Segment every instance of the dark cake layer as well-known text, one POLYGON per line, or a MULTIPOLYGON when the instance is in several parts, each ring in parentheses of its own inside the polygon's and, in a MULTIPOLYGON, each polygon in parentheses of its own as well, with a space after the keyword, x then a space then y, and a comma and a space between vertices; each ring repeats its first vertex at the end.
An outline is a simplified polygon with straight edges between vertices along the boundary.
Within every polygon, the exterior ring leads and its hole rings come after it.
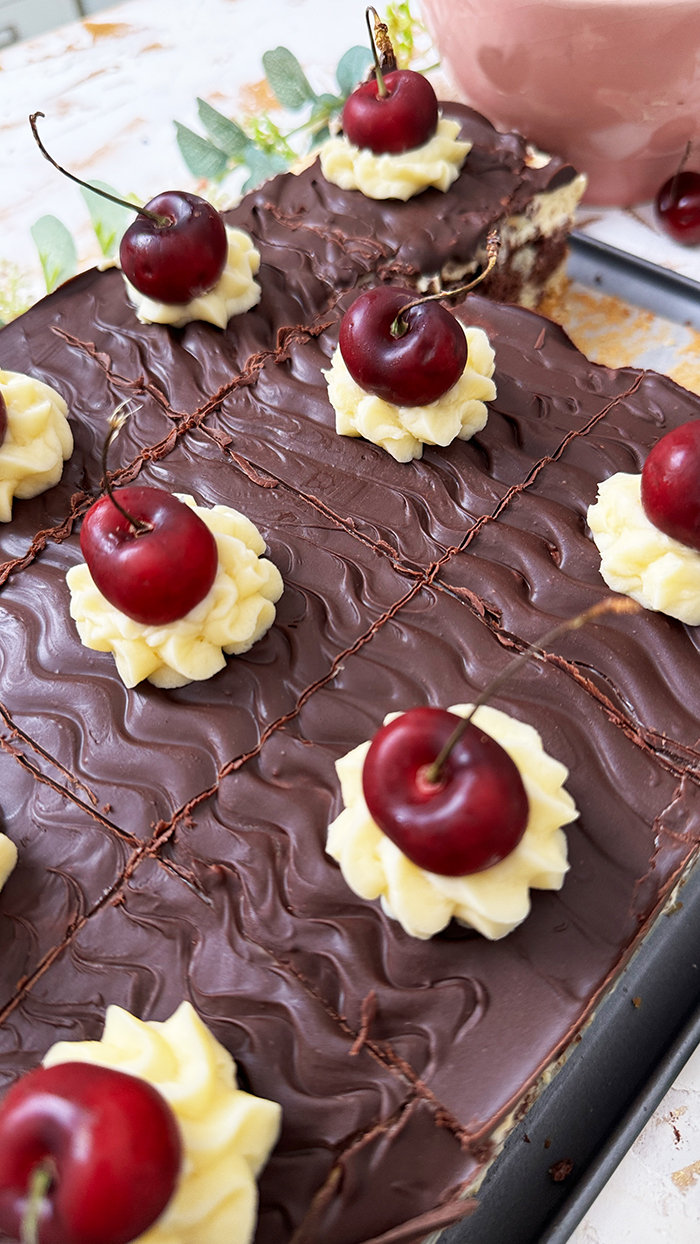
MULTIPOLYGON (((374 445, 337 436, 322 374, 337 339, 338 291, 376 266, 339 216, 320 234, 265 208, 265 193, 281 203, 304 183, 278 179, 243 205, 263 251, 264 302, 221 333, 203 324, 179 331, 137 325, 117 273, 89 273, 68 285, 0 333, 0 361, 53 383, 69 402, 77 449, 60 486, 35 501, 16 503, 14 521, 1 531, 0 658, 0 823, 20 846, 20 863, 0 896, 0 1072, 7 1081, 36 1063, 56 1038, 99 1037, 106 1004, 117 1001, 144 1018, 164 1018, 187 996, 239 1062, 243 1083, 284 1104, 283 1138, 262 1180, 258 1244, 284 1244, 336 1162, 342 1175, 309 1238, 354 1244, 430 1208, 473 1177, 494 1152, 488 1135, 570 1042, 642 935, 694 851, 700 834, 696 631, 651 613, 602 620, 519 672, 496 703, 539 729, 549 751, 567 763, 581 818, 567 830, 572 868, 560 893, 534 893, 532 915, 513 935, 496 944, 454 930, 422 943, 350 892, 323 848, 328 821, 340 808, 333 760, 370 735, 390 710, 468 700, 502 667, 510 651, 605 594, 584 518, 597 481, 617 469, 636 469, 662 431, 700 413, 699 401, 663 378, 592 366, 548 320, 473 296, 462 314, 485 327, 496 350, 498 395, 483 433, 401 467, 374 445), (80 557, 72 521, 99 487, 98 451, 108 415, 125 395, 140 406, 114 446, 114 465, 129 477, 242 508, 259 527, 286 581, 275 624, 261 643, 208 682, 173 691, 122 687, 111 657, 82 649, 69 616, 64 571, 80 557)), ((398 221, 387 218, 387 247, 399 254, 398 221)))

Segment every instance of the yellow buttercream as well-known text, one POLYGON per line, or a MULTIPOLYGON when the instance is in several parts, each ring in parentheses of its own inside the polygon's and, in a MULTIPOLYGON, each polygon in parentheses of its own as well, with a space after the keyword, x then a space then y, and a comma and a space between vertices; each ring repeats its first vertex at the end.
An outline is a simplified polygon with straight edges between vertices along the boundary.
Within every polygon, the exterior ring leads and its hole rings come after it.
POLYGON ((136 308, 138 319, 143 323, 157 323, 181 327, 195 320, 205 321, 224 329, 230 318, 248 310, 259 302, 262 288, 253 280, 260 268, 260 256, 248 234, 241 230, 226 226, 228 241, 228 255, 225 268, 217 284, 208 292, 185 305, 165 304, 148 298, 142 294, 124 277, 129 297, 136 308))
POLYGON ((494 371, 494 352, 484 331, 475 327, 464 327, 468 345, 468 359, 461 377, 446 393, 427 406, 400 407, 366 392, 350 376, 339 347, 335 350, 329 371, 325 373, 328 384, 329 398, 336 414, 336 430, 340 435, 362 437, 382 447, 399 462, 406 462, 422 457, 423 444, 447 446, 455 439, 466 440, 484 427, 489 416, 485 403, 496 398, 496 386, 491 378, 494 371))
POLYGON ((0 449, 0 522, 11 522, 13 498, 30 499, 56 485, 61 479, 64 461, 73 453, 73 438, 67 419, 67 407, 63 398, 47 384, 20 373, 0 370, 0 386, 7 408, 7 432, 0 449))
POLYGON ((255 1228, 257 1213, 257 1175, 266 1162, 279 1134, 281 1110, 278 1104, 246 1093, 237 1087, 235 1061, 200 1020, 190 1003, 184 1002, 167 1022, 141 1021, 117 1006, 108 1006, 102 1040, 93 1042, 61 1042, 51 1047, 44 1060, 45 1067, 73 1061, 103 1065, 142 1078, 157 1088, 172 1108, 180 1128, 183 1146, 182 1172, 174 1195, 162 1216, 135 1244, 249 1244, 255 1228))
POLYGON ((175 494, 201 517, 215 536, 219 562, 215 580, 207 596, 183 618, 164 626, 146 626, 134 621, 110 604, 97 588, 85 563, 70 568, 66 577, 71 594, 71 613, 84 646, 97 651, 113 653, 119 674, 128 688, 146 679, 158 687, 171 688, 210 678, 226 665, 224 654, 243 654, 265 634, 275 619, 275 604, 283 592, 283 582, 275 565, 262 556, 266 543, 250 519, 227 506, 198 507, 191 496, 175 494))
POLYGON ((4 886, 17 863, 18 855, 17 847, 13 841, 4 834, 0 834, 0 891, 4 886))
MULTIPOLYGON (((424 871, 411 862, 390 839, 383 834, 369 814, 362 790, 362 770, 370 742, 363 743, 336 763, 345 808, 328 829, 327 851, 339 864, 349 888, 366 900, 380 899, 387 915, 399 921, 409 935, 426 940, 445 927, 453 917, 492 940, 504 937, 526 918, 530 910, 530 888, 560 890, 568 867, 566 838, 561 827, 579 816, 573 800, 563 786, 569 773, 565 766, 545 752, 537 730, 492 707, 481 706, 474 715, 475 724, 499 742, 514 761, 522 777, 529 803, 529 816, 525 832, 517 847, 504 859, 489 869, 462 877, 447 877, 424 871)), ((466 717, 471 705, 455 705, 448 711, 466 717)), ((386 723, 401 714, 389 714, 386 723)))
POLYGON ((458 176, 464 161, 472 146, 471 142, 458 140, 460 124, 441 117, 434 135, 425 145, 399 154, 376 154, 369 149, 356 147, 343 136, 328 139, 321 150, 320 157, 322 171, 327 180, 345 190, 359 190, 368 197, 379 200, 393 198, 405 201, 431 186, 446 192, 458 176))
POLYGON ((645 515, 641 502, 641 475, 618 473, 599 484, 597 502, 588 508, 587 521, 601 556, 600 574, 610 589, 630 596, 646 608, 665 613, 689 625, 700 625, 700 553, 684 545, 656 528, 645 515))

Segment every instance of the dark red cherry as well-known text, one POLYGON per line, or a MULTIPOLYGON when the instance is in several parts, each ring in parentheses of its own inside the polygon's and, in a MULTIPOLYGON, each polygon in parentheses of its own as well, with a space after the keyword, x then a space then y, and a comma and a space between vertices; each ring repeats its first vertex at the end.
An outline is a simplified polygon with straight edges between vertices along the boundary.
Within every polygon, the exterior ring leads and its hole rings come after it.
POLYGON ((678 242, 687 245, 694 245, 700 243, 700 172, 685 169, 672 177, 660 188, 655 202, 657 218, 667 233, 678 242))
POLYGON ((146 204, 147 209, 167 219, 168 223, 161 225, 140 214, 127 229, 120 244, 120 264, 129 281, 142 295, 159 302, 182 305, 212 289, 218 281, 225 266, 228 248, 226 230, 221 216, 211 204, 195 194, 173 191, 160 194, 146 204))
POLYGON ((641 498, 643 509, 650 522, 660 530, 687 546, 700 551, 700 420, 684 424, 662 437, 653 448, 647 458, 642 471, 641 486, 641 498))
POLYGON ((191 508, 164 490, 151 487, 128 487, 115 490, 116 498, 132 518, 151 525, 151 530, 138 533, 107 496, 102 497, 86 514, 81 533, 81 549, 96 585, 109 602, 129 617, 144 625, 164 625, 182 618, 208 594, 217 572, 218 558, 216 542, 209 528, 191 508))
POLYGON ((6 402, 4 396, 0 390, 0 448, 4 442, 7 432, 8 422, 8 418, 6 402))
POLYGON ((143 1234, 163 1212, 175 1189, 181 1165, 181 1140, 178 1125, 170 1106, 156 1089, 143 1080, 109 1068, 74 1061, 30 1072, 10 1089, 0 1107, 0 1235, 19 1241, 33 1173, 46 1163, 53 1177, 41 1204, 37 1237, 42 1244, 127 1244, 143 1234))
POLYGON ((426 780, 426 770, 434 762, 460 719, 445 710, 420 706, 405 713, 379 730, 372 741, 363 767, 363 785, 366 804, 376 824, 416 866, 444 876, 460 876, 485 870, 506 857, 517 845, 525 831, 529 812, 527 796, 517 767, 502 747, 471 722, 448 756, 437 784, 426 780))
POLYGON ((382 285, 359 296, 344 316, 340 326, 339 341, 341 353, 350 374, 357 384, 367 392, 400 406, 423 406, 439 398, 458 381, 467 362, 467 343, 463 329, 454 316, 437 302, 428 302, 410 309, 404 317, 409 329, 401 336, 393 336, 391 329, 400 310, 416 298, 415 291, 382 285))
POLYGON ((342 114, 343 131, 348 140, 357 147, 368 148, 376 154, 398 154, 422 146, 434 136, 438 122, 438 102, 433 87, 423 75, 411 70, 395 70, 383 76, 388 93, 386 97, 380 96, 378 83, 375 78, 358 86, 347 99, 342 114))

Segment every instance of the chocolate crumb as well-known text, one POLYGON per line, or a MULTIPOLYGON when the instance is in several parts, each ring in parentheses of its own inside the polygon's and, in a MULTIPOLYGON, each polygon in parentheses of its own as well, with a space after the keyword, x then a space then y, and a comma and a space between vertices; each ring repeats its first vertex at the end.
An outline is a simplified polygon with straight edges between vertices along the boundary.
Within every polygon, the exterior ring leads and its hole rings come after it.
POLYGON ((531 1142, 529 1136, 526 1134, 524 1134, 523 1137, 524 1142, 530 1144, 531 1142))
POLYGON ((569 1176, 574 1166, 573 1160, 569 1158, 564 1158, 553 1164, 549 1169, 548 1173, 555 1182, 562 1182, 569 1176))
POLYGON ((546 1138, 544 1142, 544 1146, 545 1150, 549 1149, 552 1143, 552 1139, 548 1137, 549 1138, 546 1138))
POLYGON ((109 814, 112 810, 112 805, 109 803, 105 803, 102 808, 103 813, 105 814, 109 814))
POLYGON ((642 1000, 640 996, 636 996, 632 998, 632 1005, 636 1008, 634 1009, 639 1009, 641 1005, 642 1000))

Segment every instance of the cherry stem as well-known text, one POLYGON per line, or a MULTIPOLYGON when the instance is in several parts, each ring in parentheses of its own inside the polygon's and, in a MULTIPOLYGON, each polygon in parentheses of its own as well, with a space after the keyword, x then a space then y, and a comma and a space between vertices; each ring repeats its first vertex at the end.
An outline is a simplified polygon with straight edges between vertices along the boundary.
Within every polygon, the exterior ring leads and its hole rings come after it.
POLYGON ((128 403, 122 403, 114 412, 109 421, 110 430, 104 442, 101 455, 102 475, 102 484, 112 503, 122 516, 127 519, 132 530, 135 535, 144 534, 153 530, 153 524, 133 517, 118 501, 114 493, 107 468, 107 460, 109 448, 129 416, 131 412, 122 413, 128 403))
POLYGON ((607 597, 587 610, 559 624, 539 638, 534 644, 527 645, 526 649, 513 659, 500 674, 496 676, 478 696, 465 717, 461 719, 444 745, 433 764, 426 768, 423 779, 435 785, 440 781, 442 769, 452 750, 464 733, 477 710, 489 700, 512 675, 534 655, 539 653, 567 632, 579 629, 605 613, 640 613, 642 606, 630 598, 618 597, 607 597))
POLYGON ((388 37, 388 27, 382 23, 376 10, 372 5, 366 8, 366 20, 370 38, 370 45, 374 60, 379 98, 387 98, 389 93, 384 80, 375 38, 381 42, 383 53, 386 53, 387 42, 392 57, 393 49, 388 37), (374 31, 370 21, 370 13, 374 18, 374 31))
POLYGON ((483 281, 491 272, 496 263, 500 246, 500 237, 495 229, 488 234, 486 243, 487 263, 481 273, 469 283, 449 291, 442 291, 415 299, 404 306, 399 310, 390 328, 391 335, 395 338, 399 338, 405 335, 409 328, 409 324, 404 317, 408 311, 429 301, 442 300, 470 291, 483 281))
POLYGON ((21 1244, 39 1244, 39 1222, 44 1201, 55 1176, 55 1169, 51 1160, 47 1159, 36 1166, 32 1172, 29 1184, 27 1201, 20 1229, 20 1238, 21 1244))
POLYGON ((121 206, 136 212, 150 220, 159 227, 169 227, 173 222, 167 217, 153 212, 148 209, 122 199, 94 186, 78 177, 61 166, 57 162, 47 151, 38 133, 36 122, 38 118, 45 118, 45 113, 37 112, 29 116, 29 121, 35 141, 45 159, 64 175, 86 189, 121 206))

